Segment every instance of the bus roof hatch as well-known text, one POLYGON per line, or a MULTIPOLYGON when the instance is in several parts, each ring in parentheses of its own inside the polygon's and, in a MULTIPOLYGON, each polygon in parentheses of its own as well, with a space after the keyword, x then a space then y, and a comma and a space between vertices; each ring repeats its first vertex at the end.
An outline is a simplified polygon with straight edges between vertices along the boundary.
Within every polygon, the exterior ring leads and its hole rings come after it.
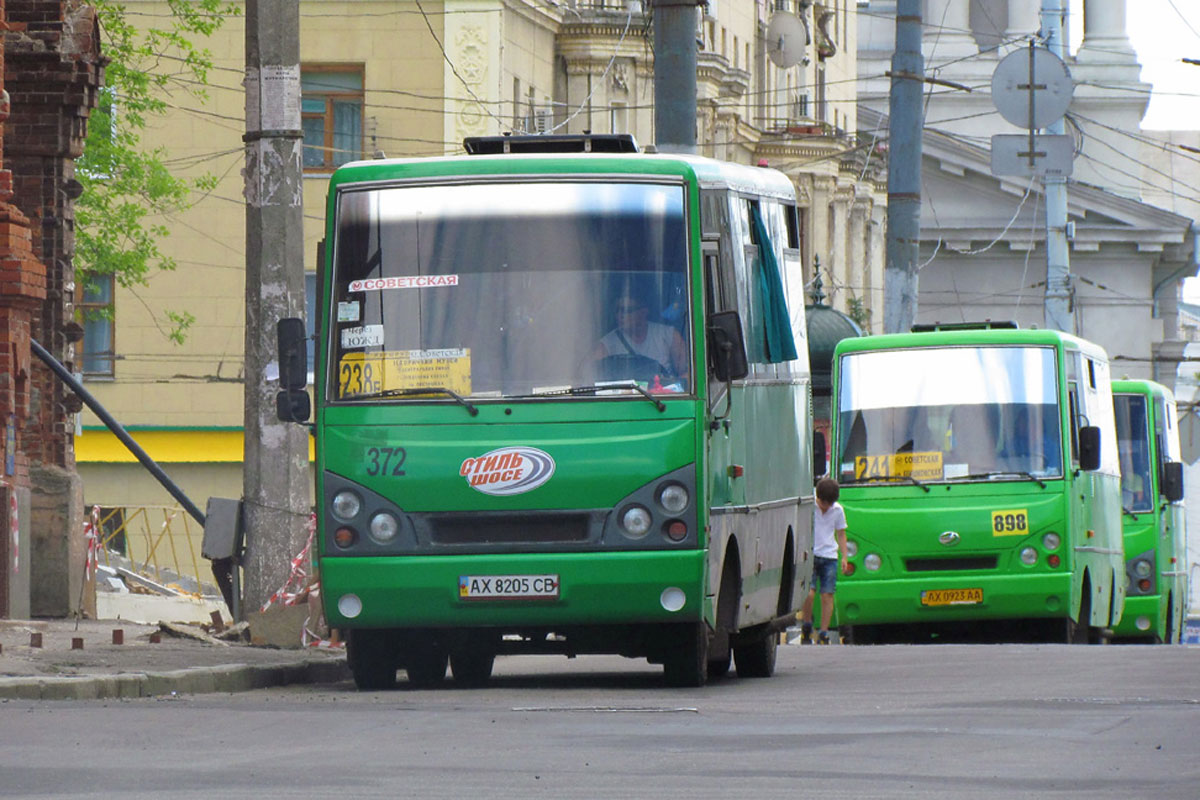
POLYGON ((578 152, 607 153, 636 153, 641 151, 631 134, 585 134, 527 135, 510 135, 466 137, 462 144, 469 155, 536 153, 574 153, 578 152))
POLYGON ((975 322, 945 323, 940 322, 915 324, 911 327, 911 332, 957 331, 996 329, 1019 329, 1016 321, 990 320, 975 322))

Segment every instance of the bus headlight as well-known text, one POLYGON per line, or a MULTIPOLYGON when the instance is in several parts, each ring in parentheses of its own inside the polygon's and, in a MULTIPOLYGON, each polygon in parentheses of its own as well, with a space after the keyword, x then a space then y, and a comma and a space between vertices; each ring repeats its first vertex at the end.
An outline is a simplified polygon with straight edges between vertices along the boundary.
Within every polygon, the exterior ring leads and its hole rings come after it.
POLYGON ((1025 547, 1021 549, 1019 556, 1022 563, 1029 566, 1033 565, 1037 562, 1038 554, 1035 548, 1031 547, 1025 547))
POLYGON ((381 544, 388 544, 396 537, 399 528, 398 521, 395 516, 387 512, 380 512, 373 516, 370 522, 370 537, 375 541, 381 544))
POLYGON ((1149 560, 1144 558, 1139 558, 1134 561, 1133 566, 1133 573, 1139 578, 1147 578, 1152 574, 1153 566, 1149 560))
POLYGON ((847 558, 852 558, 856 556, 858 549, 857 543, 855 541, 847 539, 846 544, 846 552, 847 558))
POLYGON ((863 558, 863 566, 869 571, 878 571, 881 566, 881 558, 878 554, 870 553, 863 558))
POLYGON ((1053 532, 1049 532, 1043 535, 1042 541, 1043 547, 1048 551, 1052 551, 1057 550, 1061 542, 1059 535, 1053 532))
POLYGON ((671 483, 662 488, 658 496, 658 502, 665 510, 672 514, 680 514, 687 506, 690 498, 687 489, 682 485, 675 483, 671 483))
POLYGON ((348 490, 344 490, 337 493, 334 497, 331 504, 331 509, 334 516, 343 521, 351 521, 358 515, 361 510, 362 504, 361 500, 356 493, 348 490))
POLYGON ((620 518, 620 523, 626 534, 633 538, 643 538, 650 529, 652 522, 651 514, 644 508, 634 504, 623 511, 620 518))

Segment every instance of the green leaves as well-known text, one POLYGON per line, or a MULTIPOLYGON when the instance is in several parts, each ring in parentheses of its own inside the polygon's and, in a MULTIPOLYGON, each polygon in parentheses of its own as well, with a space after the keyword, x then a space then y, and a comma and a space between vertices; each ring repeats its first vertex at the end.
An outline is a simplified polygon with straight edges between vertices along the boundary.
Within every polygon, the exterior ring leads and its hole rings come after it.
MULTIPOLYGON (((173 94, 203 99, 212 55, 194 42, 218 29, 224 17, 239 14, 238 6, 218 0, 170 0, 171 15, 163 18, 141 13, 130 22, 131 13, 115 0, 92 0, 101 21, 103 54, 109 59, 101 102, 91 115, 83 155, 76 163, 76 176, 85 188, 76 205, 76 242, 75 265, 80 284, 94 275, 112 275, 116 283, 127 288, 146 286, 155 271, 176 269, 176 262, 162 251, 159 244, 169 235, 170 216, 189 207, 199 192, 211 191, 217 179, 209 174, 187 176, 173 173, 167 165, 165 150, 143 146, 141 137, 150 120, 167 114, 173 94)), ((190 313, 164 310, 167 338, 181 344, 194 319, 190 313)))

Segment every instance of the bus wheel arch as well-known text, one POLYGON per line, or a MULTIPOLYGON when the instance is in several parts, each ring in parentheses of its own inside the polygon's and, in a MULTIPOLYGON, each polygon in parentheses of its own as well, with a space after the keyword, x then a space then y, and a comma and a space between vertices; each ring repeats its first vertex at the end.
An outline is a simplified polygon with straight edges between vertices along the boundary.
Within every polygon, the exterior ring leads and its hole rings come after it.
POLYGON ((728 672, 732 657, 731 636, 736 631, 738 614, 741 600, 741 581, 740 552, 736 539, 730 537, 722 563, 717 599, 713 633, 708 654, 708 677, 713 678, 721 677, 728 672))
POLYGON ((796 570, 795 563, 795 550, 793 529, 790 525, 787 530, 781 568, 780 588, 776 616, 781 617, 794 611, 793 606, 796 570))

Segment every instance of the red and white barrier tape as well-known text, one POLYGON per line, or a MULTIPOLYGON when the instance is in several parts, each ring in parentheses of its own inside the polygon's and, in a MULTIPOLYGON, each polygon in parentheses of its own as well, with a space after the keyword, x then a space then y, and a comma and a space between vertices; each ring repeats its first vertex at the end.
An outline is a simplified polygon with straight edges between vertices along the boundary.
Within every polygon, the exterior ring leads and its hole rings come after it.
POLYGON ((95 573, 98 567, 100 516, 100 510, 98 505, 94 505, 89 518, 84 523, 84 532, 86 544, 85 559, 85 577, 89 577, 95 573))
POLYGON ((308 539, 301 552, 292 559, 290 574, 282 587, 271 595, 260 610, 265 611, 276 603, 287 606, 297 604, 307 598, 308 586, 308 576, 307 565, 315 534, 315 514, 310 516, 308 527, 308 539))

